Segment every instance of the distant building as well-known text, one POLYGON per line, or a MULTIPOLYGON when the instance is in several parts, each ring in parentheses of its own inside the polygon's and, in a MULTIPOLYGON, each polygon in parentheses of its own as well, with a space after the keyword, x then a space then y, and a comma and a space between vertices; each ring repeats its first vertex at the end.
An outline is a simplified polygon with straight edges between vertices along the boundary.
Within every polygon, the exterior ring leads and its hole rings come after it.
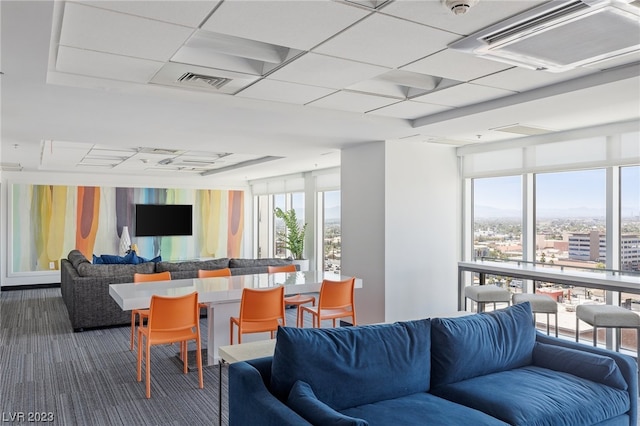
MULTIPOLYGON (((596 231, 592 231, 588 233, 576 233, 569 236, 568 240, 568 255, 569 259, 574 260, 585 261, 606 262, 606 235, 596 231)), ((620 258, 622 270, 639 270, 640 260, 640 236, 636 235, 621 235, 621 247, 620 258)))

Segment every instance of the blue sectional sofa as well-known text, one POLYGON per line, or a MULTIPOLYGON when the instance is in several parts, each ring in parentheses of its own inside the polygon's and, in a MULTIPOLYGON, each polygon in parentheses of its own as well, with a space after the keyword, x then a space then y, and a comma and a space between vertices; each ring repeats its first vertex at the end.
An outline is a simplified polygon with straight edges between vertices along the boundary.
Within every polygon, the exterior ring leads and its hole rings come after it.
POLYGON ((304 329, 285 327, 278 331, 274 356, 229 365, 229 413, 231 426, 258 425, 451 425, 600 425, 637 425, 638 370, 636 361, 629 356, 547 336, 535 331, 530 305, 523 303, 498 311, 453 318, 437 318, 388 324, 328 329, 304 329))

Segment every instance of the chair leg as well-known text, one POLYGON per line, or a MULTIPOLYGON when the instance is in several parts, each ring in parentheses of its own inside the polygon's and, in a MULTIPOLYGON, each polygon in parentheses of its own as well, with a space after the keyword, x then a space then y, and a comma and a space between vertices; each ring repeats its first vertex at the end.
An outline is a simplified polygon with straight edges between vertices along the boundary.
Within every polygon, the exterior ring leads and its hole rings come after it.
POLYGON ((593 326, 593 346, 596 347, 597 347, 597 327, 595 326, 593 326))
POLYGON ((134 343, 135 323, 135 315, 134 311, 132 311, 131 316, 131 327, 130 346, 130 350, 133 351, 134 349, 134 343))
POLYGON ((557 339, 558 335, 558 315, 556 311, 555 316, 555 324, 554 322, 555 330, 555 336, 557 339))
POLYGON ((187 341, 182 341, 184 342, 180 342, 180 349, 181 355, 183 362, 183 373, 186 374, 188 373, 188 362, 187 345, 187 341))
POLYGON ((233 345, 233 321, 230 320, 230 345, 233 345))
POLYGON ((202 352, 201 354, 201 341, 199 337, 197 337, 196 340, 196 361, 198 370, 199 382, 199 388, 202 389, 204 388, 203 379, 202 352))
POLYGON ((151 395, 150 386, 150 376, 151 372, 150 367, 150 345, 148 340, 148 338, 145 346, 146 358, 145 371, 146 375, 145 380, 146 378, 146 399, 150 399, 151 395))
POLYGON ((138 340, 138 344, 137 359, 137 381, 139 382, 142 380, 141 375, 141 371, 142 353, 142 349, 140 344, 142 340, 142 339, 139 332, 138 340))
MULTIPOLYGON (((578 342, 579 342, 579 318, 576 317, 576 332, 575 341, 578 342)), ((556 328, 557 326, 557 321, 556 323, 556 328)))

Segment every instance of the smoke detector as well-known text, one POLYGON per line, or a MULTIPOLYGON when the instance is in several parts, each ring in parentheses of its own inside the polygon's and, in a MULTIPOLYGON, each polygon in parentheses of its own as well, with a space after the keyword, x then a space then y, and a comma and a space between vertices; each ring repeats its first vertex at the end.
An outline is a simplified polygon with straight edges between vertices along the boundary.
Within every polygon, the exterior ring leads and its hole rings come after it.
POLYGON ((442 0, 442 4, 446 9, 451 11, 454 15, 460 15, 464 14, 472 7, 477 4, 479 0, 442 0))

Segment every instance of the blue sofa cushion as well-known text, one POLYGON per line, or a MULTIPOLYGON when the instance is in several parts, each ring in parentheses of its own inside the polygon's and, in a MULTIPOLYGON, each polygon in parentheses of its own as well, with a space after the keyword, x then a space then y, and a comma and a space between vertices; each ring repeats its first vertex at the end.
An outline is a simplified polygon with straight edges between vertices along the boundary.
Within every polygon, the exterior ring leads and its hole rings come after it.
POLYGON ((566 372, 585 379, 597 382, 623 390, 627 390, 628 386, 621 372, 616 363, 612 358, 605 356, 568 348, 561 347, 537 342, 534 348, 533 355, 533 364, 537 366, 554 370, 566 372))
POLYGON ((294 383, 287 400, 287 405, 311 423, 317 425, 352 426, 368 426, 368 422, 361 419, 348 416, 340 413, 334 410, 319 400, 318 400, 310 386, 306 382, 298 381, 294 383))
POLYGON ((432 318, 432 347, 437 349, 432 352, 431 386, 438 386, 504 370, 516 368, 531 364, 533 348, 535 344, 535 329, 533 325, 530 304, 527 302, 492 312, 453 318, 432 318))
POLYGON ((429 390, 430 374, 430 321, 426 319, 399 323, 325 329, 310 329, 283 327, 278 330, 275 350, 272 365, 270 384, 271 391, 283 402, 295 382, 301 380, 309 384, 319 399, 332 408, 337 410, 429 390))
POLYGON ((460 405, 425 392, 421 392, 399 398, 386 400, 347 409, 340 411, 346 415, 364 419, 372 426, 424 426, 431 425, 438 426, 442 425, 479 426, 507 426, 507 424, 480 411, 460 405))
POLYGON ((94 254, 93 253, 92 264, 104 264, 104 263, 101 257, 97 256, 94 254))
POLYGON ((513 425, 549 425, 560 426, 593 425, 618 416, 624 416, 630 408, 630 400, 628 392, 607 386, 566 373, 533 366, 490 374, 455 383, 432 388, 432 393, 449 400, 484 412, 513 425))

